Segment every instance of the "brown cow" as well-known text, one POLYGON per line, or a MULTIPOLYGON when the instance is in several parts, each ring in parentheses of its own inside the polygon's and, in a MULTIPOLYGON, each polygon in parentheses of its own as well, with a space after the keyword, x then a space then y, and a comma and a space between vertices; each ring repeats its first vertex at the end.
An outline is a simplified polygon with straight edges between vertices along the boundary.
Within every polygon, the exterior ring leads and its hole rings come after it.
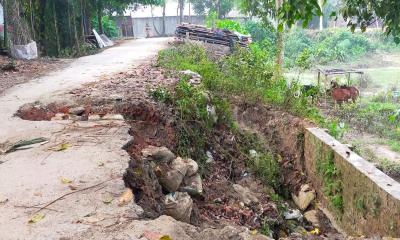
POLYGON ((335 106, 336 108, 336 103, 339 103, 340 106, 343 102, 349 102, 347 101, 351 100, 355 103, 357 99, 359 96, 359 91, 357 88, 353 87, 343 86, 339 86, 337 82, 336 81, 332 81, 331 84, 332 87, 331 91, 331 95, 333 99, 335 102, 335 106))

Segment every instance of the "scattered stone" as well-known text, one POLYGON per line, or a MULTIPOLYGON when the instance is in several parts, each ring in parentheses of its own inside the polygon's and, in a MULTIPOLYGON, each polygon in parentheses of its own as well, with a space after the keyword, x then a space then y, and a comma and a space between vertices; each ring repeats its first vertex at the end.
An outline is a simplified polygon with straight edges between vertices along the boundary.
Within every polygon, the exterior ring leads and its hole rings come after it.
POLYGON ((209 105, 207 105, 207 109, 208 115, 213 121, 215 123, 217 123, 218 119, 218 117, 216 113, 216 109, 215 106, 209 105))
POLYGON ((238 184, 234 184, 233 187, 235 191, 238 195, 240 201, 241 201, 246 205, 248 206, 255 203, 258 203, 259 201, 257 198, 249 189, 242 186, 238 184))
POLYGON ((92 114, 94 115, 89 115, 88 117, 88 121, 97 121, 101 120, 101 119, 100 115, 96 114, 92 114))
POLYGON ((51 118, 51 121, 60 121, 65 120, 69 118, 68 115, 67 115, 63 113, 58 113, 56 114, 55 115, 55 116, 51 118))
POLYGON ((123 98, 123 96, 121 95, 112 95, 111 98, 118 102, 122 102, 123 98))
POLYGON ((258 154, 256 150, 250 150, 249 153, 251 158, 254 158, 258 157, 258 154))
POLYGON ((185 177, 184 180, 185 187, 181 188, 183 189, 187 192, 192 195, 200 195, 203 193, 202 180, 200 174, 195 174, 195 175, 188 177, 190 176, 185 177))
POLYGON ((105 115, 100 119, 105 120, 111 120, 120 121, 124 121, 124 117, 120 114, 107 114, 105 115))
POLYGON ((85 112, 85 108, 83 107, 74 107, 76 108, 71 108, 69 109, 69 113, 75 115, 80 116, 85 112))
POLYGON ((190 223, 190 219, 193 206, 193 201, 190 196, 186 193, 180 192, 174 192, 176 193, 171 193, 167 195, 166 195, 164 203, 165 205, 165 214, 172 217, 177 220, 185 222, 190 223))
POLYGON ((5 204, 10 200, 0 194, 0 205, 3 205, 5 204))
POLYGON ((180 74, 185 75, 190 78, 189 81, 190 84, 194 85, 198 85, 200 84, 202 79, 201 75, 197 73, 190 70, 187 70, 179 72, 180 74))
POLYGON ((222 229, 215 229, 209 228, 202 231, 196 239, 201 240, 205 239, 232 240, 271 240, 272 238, 267 237, 267 236, 252 232, 247 228, 245 227, 241 227, 227 226, 222 229))
POLYGON ((215 161, 213 156, 211 152, 209 151, 206 152, 207 158, 206 163, 209 164, 214 162, 215 161))
POLYGON ((133 200, 133 193, 131 189, 128 189, 120 196, 118 205, 121 206, 125 205, 133 200))
POLYGON ((84 117, 76 115, 69 115, 69 119, 73 121, 84 121, 84 117))
POLYGON ((293 194, 292 193, 292 197, 297 206, 303 211, 307 209, 308 207, 312 202, 315 199, 316 195, 315 190, 311 189, 309 185, 307 184, 303 184, 305 185, 302 185, 300 190, 297 196, 293 194))
POLYGON ((170 168, 170 170, 166 172, 161 170, 159 178, 159 182, 164 189, 171 193, 176 192, 182 183, 187 171, 187 165, 186 165, 184 160, 183 159, 179 157, 172 161, 170 168))
POLYGON ((318 211, 316 210, 311 210, 309 211, 308 211, 304 213, 304 217, 308 222, 313 223, 311 224, 315 227, 320 227, 320 223, 318 217, 318 211))
POLYGON ((301 213, 300 210, 294 209, 289 209, 288 211, 284 212, 284 218, 287 220, 296 220, 300 221, 304 218, 303 217, 301 213))
POLYGON ((160 147, 150 146, 143 150, 142 149, 142 153, 143 157, 151 161, 161 162, 165 162, 168 163, 177 157, 166 147, 160 147))
POLYGON ((186 176, 190 177, 194 175, 198 172, 199 168, 199 167, 196 161, 195 161, 191 159, 185 159, 185 161, 187 165, 187 171, 186 176))
MULTIPOLYGON (((143 237, 146 232, 153 232, 158 233, 164 236, 168 236, 174 240, 198 240, 194 237, 198 234, 196 227, 183 222, 178 221, 169 216, 163 215, 153 220, 142 220, 144 219, 137 220, 133 220, 128 226, 123 228, 115 233, 116 236, 114 236, 110 239, 128 239, 137 240, 137 239, 144 240, 149 240, 143 237)), ((92 239, 106 239, 96 237, 92 239)), ((95 232, 100 232, 99 230, 95 232)))

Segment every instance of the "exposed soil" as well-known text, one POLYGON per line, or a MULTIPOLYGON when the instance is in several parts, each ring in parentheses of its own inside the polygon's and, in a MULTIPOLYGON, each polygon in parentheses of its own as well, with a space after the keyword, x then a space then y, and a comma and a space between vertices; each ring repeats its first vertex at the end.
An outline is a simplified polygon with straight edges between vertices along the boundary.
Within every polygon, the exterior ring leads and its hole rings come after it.
POLYGON ((253 105, 240 104, 235 110, 236 118, 243 128, 257 133, 262 136, 268 143, 272 150, 280 155, 282 159, 281 162, 282 169, 284 172, 282 175, 284 184, 293 192, 298 191, 300 186, 306 181, 306 177, 302 170, 304 169, 302 164, 303 152, 304 131, 306 127, 312 126, 312 124, 298 117, 293 116, 283 111, 276 110, 267 106, 258 105, 253 105))
POLYGON ((0 55, 0 95, 6 90, 16 85, 24 83, 32 79, 37 78, 46 74, 50 72, 61 68, 67 65, 71 61, 64 59, 58 59, 42 58, 35 60, 11 60, 11 58, 5 57, 0 55))

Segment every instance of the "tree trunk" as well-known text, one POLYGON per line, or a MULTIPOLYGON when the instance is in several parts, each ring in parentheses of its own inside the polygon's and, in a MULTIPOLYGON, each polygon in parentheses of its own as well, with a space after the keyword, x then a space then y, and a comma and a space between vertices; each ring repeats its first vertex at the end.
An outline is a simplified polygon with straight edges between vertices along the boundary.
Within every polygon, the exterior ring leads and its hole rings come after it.
POLYGON ((222 19, 221 8, 221 0, 217 0, 217 13, 218 19, 222 19))
MULTIPOLYGON (((67 10, 68 22, 67 20, 68 24, 68 34, 69 32, 68 39, 68 45, 73 45, 73 39, 72 35, 73 37, 72 30, 72 24, 76 24, 74 23, 72 23, 71 20, 70 2, 71 1, 67 1, 67 10)), ((73 2, 72 3, 73 5, 73 2)))
POLYGON ((97 9, 97 16, 98 20, 99 34, 104 34, 102 22, 102 9, 103 11, 102 7, 101 0, 98 0, 97 9))
POLYGON ((162 36, 165 36, 166 34, 166 0, 165 0, 163 4, 162 19, 162 27, 163 25, 162 32, 162 36))
MULTIPOLYGON (((324 28, 323 23, 324 17, 322 14, 319 19, 319 28, 321 32, 324 28)), ((319 0, 319 4, 322 12, 323 6, 323 0, 319 0)))
POLYGON ((46 5, 47 1, 45 0, 40 0, 39 3, 39 25, 39 35, 41 52, 44 53, 46 53, 47 42, 46 39, 46 32, 45 34, 46 28, 45 17, 46 9, 46 5))
POLYGON ((6 10, 7 8, 7 0, 4 0, 3 3, 3 7, 4 23, 4 48, 7 48, 8 44, 8 38, 7 21, 7 14, 8 14, 6 10))
MULTIPOLYGON (((276 55, 275 79, 280 79, 278 78, 282 77, 283 72, 284 52, 284 30, 283 28, 280 32, 278 28, 277 33, 277 41, 276 46, 277 50, 276 55)), ((283 4, 283 0, 276 0, 276 8, 277 14, 278 16, 278 11, 279 11, 283 4)), ((277 19, 278 27, 281 23, 281 21, 278 17, 277 19)))
POLYGON ((84 0, 80 0, 80 5, 81 21, 80 20, 81 28, 81 34, 84 39, 85 36, 85 13, 83 3, 82 1, 84 0))
MULTIPOLYGON (((73 22, 74 30, 74 36, 75 42, 78 52, 79 55, 81 52, 80 42, 79 40, 77 26, 76 21, 73 22)), ((72 5, 72 10, 74 16, 75 13, 75 5, 73 0, 72 5)), ((83 20, 83 15, 82 18, 83 20)))
POLYGON ((33 39, 36 40, 34 20, 35 16, 34 15, 34 9, 32 4, 32 0, 30 0, 30 14, 31 30, 33 39))
POLYGON ((183 0, 179 0, 179 23, 182 24, 184 20, 184 9, 185 1, 183 0))
POLYGON ((53 0, 53 14, 54 24, 55 34, 57 50, 57 57, 60 54, 61 50, 60 42, 59 38, 59 34, 57 21, 57 17, 55 5, 55 0, 53 0))

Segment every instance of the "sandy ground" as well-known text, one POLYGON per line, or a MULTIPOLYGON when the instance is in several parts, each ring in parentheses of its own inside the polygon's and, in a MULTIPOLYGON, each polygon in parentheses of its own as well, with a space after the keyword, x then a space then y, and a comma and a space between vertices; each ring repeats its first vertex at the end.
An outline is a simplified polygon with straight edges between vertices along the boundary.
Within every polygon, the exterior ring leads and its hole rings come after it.
POLYGON ((5 56, 0 56, 0 96, 6 90, 16 85, 22 84, 27 82, 35 78, 41 77, 45 75, 49 72, 53 72, 63 68, 73 61, 72 59, 63 59, 45 58, 41 58, 33 60, 14 60, 15 69, 10 69, 6 70, 2 69, 7 67, 12 62, 11 59, 5 56))
POLYGON ((25 121, 13 116, 21 105, 38 101, 68 101, 63 94, 85 83, 96 81, 124 70, 147 60, 167 45, 168 39, 146 39, 129 41, 96 55, 84 57, 74 61, 66 68, 7 90, 0 98, 0 143, 11 142, 39 137, 45 137, 49 139, 48 143, 26 150, 0 156, 0 240, 29 239, 82 239, 80 236, 96 229, 105 229, 135 219, 142 209, 132 203, 122 207, 118 207, 118 198, 125 190, 121 176, 127 166, 129 155, 121 148, 130 138, 128 131, 129 127, 123 122, 113 121, 72 123, 68 121, 54 122, 35 122, 25 121), (41 217, 37 223, 28 223, 32 216, 37 216, 38 205, 51 202, 59 197, 77 190, 84 190, 64 197, 39 213, 41 217), (63 144, 68 144, 68 148, 63 151, 56 151, 63 144), (62 178, 69 179, 70 183, 62 182, 62 178), (84 189, 95 185, 98 185, 85 191, 84 189))

